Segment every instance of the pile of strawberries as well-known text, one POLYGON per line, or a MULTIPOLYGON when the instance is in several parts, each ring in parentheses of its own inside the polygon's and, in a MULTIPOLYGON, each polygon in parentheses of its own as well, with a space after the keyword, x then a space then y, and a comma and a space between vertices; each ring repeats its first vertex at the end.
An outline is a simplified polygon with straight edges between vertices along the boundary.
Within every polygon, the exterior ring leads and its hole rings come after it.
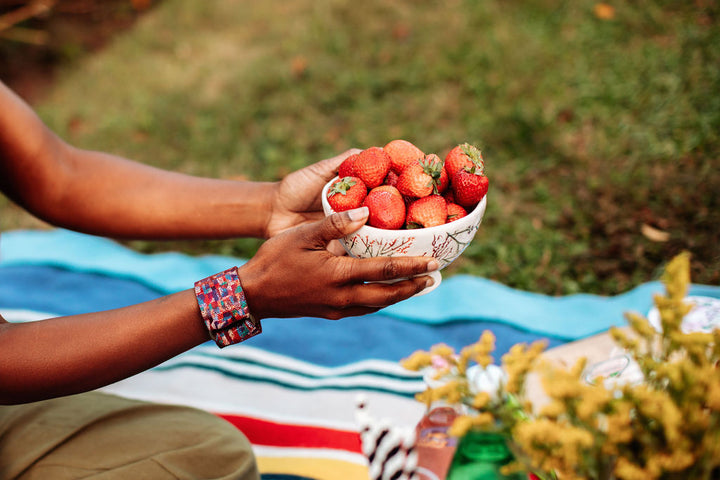
POLYGON ((488 191, 488 179, 484 171, 484 163, 480 150, 467 143, 454 147, 443 160, 435 154, 424 154, 418 147, 407 141, 398 139, 391 141, 383 147, 371 147, 349 157, 340 165, 337 180, 328 188, 327 197, 330 206, 337 212, 367 206, 369 210, 368 225, 382 229, 423 228, 441 225, 462 218, 478 204, 488 191))

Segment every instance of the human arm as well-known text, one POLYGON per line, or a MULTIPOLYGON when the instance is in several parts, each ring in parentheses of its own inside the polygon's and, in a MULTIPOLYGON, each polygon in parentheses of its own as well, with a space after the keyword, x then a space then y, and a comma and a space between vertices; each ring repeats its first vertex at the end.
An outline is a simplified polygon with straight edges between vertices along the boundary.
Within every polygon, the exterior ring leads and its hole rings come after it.
POLYGON ((225 238, 245 236, 267 238, 287 228, 321 218, 319 195, 323 184, 332 177, 342 159, 351 152, 317 163, 289 175, 280 182, 253 182, 202 178, 159 169, 106 153, 75 148, 56 136, 20 98, 0 81, 0 189, 14 201, 38 217, 54 225, 82 232, 117 238, 173 239, 182 238, 225 238))
POLYGON ((207 340, 208 334, 202 322, 193 290, 186 290, 169 296, 119 309, 50 319, 26 323, 0 322, 0 404, 23 403, 88 391, 117 381, 152 367, 207 340))
MULTIPOLYGON (((321 162, 294 173, 277 183, 237 182, 198 178, 160 170, 112 155, 75 149, 55 136, 27 106, 0 83, 0 189, 19 204, 52 224, 81 231, 119 238, 216 238, 238 236, 270 237, 253 258, 238 270, 250 309, 256 318, 314 316, 334 319, 369 313, 411 296, 426 286, 427 276, 391 284, 369 284, 365 281, 398 279, 438 268, 428 258, 362 259, 333 255, 325 248, 332 239, 343 237, 360 227, 367 217, 351 220, 347 211, 324 219, 318 204, 321 187, 334 173, 343 156, 321 162)), ((0 324, 0 403, 24 402, 85 391, 125 378, 170 358, 209 339, 191 290, 168 297, 116 310, 46 320, 30 324, 0 324)))
MULTIPOLYGON (((209 339, 193 291, 186 290, 169 296, 115 310, 56 318, 28 323, 7 323, 0 320, 0 404, 21 403, 87 391, 109 384, 150 368, 209 339)), ((421 274, 437 268, 437 262, 429 258, 402 257, 357 259, 347 256, 335 256, 325 248, 331 240, 347 235, 365 223, 366 212, 353 220, 349 212, 343 212, 287 231, 266 241, 254 257, 238 269, 251 313, 258 319, 273 317, 312 316, 332 319, 368 314, 415 294, 427 285, 428 277, 421 274), (370 283, 365 281, 397 279, 414 275, 423 275, 392 284, 370 283)))

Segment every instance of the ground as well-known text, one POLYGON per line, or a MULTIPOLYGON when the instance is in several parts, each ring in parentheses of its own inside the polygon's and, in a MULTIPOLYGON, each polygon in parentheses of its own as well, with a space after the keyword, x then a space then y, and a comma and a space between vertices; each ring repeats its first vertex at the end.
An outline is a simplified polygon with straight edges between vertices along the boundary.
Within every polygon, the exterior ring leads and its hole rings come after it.
MULTIPOLYGON (((99 50, 115 36, 129 28, 146 9, 137 8, 127 0, 107 0, 102 2, 83 0, 71 0, 55 6, 48 13, 32 18, 21 24, 20 32, 30 32, 27 40, 35 39, 36 43, 14 39, 15 33, 6 31, 4 35, 0 35, 0 79, 33 105, 39 102, 54 80, 56 71, 61 65, 69 63, 85 54, 99 50)), ((15 11, 27 2, 0 0, 0 15, 15 11)))

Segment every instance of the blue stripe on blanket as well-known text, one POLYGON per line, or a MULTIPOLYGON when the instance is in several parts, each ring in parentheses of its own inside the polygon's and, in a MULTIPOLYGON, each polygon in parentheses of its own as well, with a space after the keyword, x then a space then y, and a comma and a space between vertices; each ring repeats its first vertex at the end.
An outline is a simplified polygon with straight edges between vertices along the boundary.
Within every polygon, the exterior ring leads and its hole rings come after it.
MULTIPOLYGON (((477 340, 484 330, 492 330, 497 338, 497 356, 505 353, 514 343, 534 341, 546 337, 550 347, 562 343, 563 340, 519 329, 511 325, 487 321, 451 322, 433 325, 409 322, 381 313, 359 317, 352 317, 337 321, 304 317, 292 319, 267 319, 263 321, 263 334, 245 341, 247 345, 322 366, 337 366, 372 358, 396 362, 418 349, 428 349, 436 343, 444 342, 458 350, 477 340), (288 328, 292 328, 292 335, 288 337, 288 328)), ((58 315, 70 315, 117 308, 157 298, 162 294, 131 279, 65 270, 54 267, 27 265, 0 267, 0 309, 27 309, 58 315)))
MULTIPOLYGON (((477 331, 492 325, 504 335, 512 332, 520 336, 546 336, 567 341, 581 338, 604 331, 611 326, 624 324, 624 312, 633 311, 645 313, 652 307, 652 294, 663 289, 658 282, 647 283, 621 295, 610 297, 582 294, 563 297, 554 297, 516 290, 490 280, 468 276, 455 276, 444 280, 436 290, 427 295, 410 299, 387 308, 378 316, 373 315, 354 320, 350 319, 336 323, 346 330, 349 325, 359 325, 358 336, 368 348, 377 348, 379 337, 403 332, 391 320, 408 323, 445 325, 447 331, 430 330, 447 336, 434 337, 434 342, 451 338, 456 328, 466 338, 475 338, 477 331)), ((0 239, 0 268, 31 265, 52 266, 77 272, 99 274, 119 280, 126 279, 158 293, 169 293, 190 287, 194 281, 240 263, 241 259, 218 256, 192 257, 177 253, 146 255, 137 253, 110 240, 58 229, 46 231, 19 231, 4 233, 0 239)), ((304 319, 301 327, 314 335, 333 328, 331 323, 320 320, 304 319)), ((720 287, 692 285, 690 295, 720 297, 720 287)), ((264 327, 267 332, 289 320, 267 320, 264 327)), ((118 295, 116 300, 108 298, 108 309, 129 299, 118 295)), ((300 336, 297 341, 308 341, 316 337, 300 336)), ((257 342, 265 342, 269 334, 258 338, 257 342)), ((313 349, 323 350, 314 340, 313 349)), ((429 333, 422 343, 431 343, 429 333)), ((396 353, 385 352, 387 356, 397 357, 396 353)), ((34 283, 33 289, 43 288, 34 283)), ((0 302, 9 297, 2 295, 0 302)))

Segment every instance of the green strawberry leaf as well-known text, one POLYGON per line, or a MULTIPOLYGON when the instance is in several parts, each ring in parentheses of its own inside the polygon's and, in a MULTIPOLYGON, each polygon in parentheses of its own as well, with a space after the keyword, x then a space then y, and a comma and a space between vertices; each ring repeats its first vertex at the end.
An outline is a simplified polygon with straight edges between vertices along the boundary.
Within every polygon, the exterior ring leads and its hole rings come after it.
POLYGON ((328 193, 328 198, 338 193, 344 195, 350 190, 352 186, 356 185, 357 182, 350 177, 344 177, 344 178, 335 183, 331 188, 328 193))

